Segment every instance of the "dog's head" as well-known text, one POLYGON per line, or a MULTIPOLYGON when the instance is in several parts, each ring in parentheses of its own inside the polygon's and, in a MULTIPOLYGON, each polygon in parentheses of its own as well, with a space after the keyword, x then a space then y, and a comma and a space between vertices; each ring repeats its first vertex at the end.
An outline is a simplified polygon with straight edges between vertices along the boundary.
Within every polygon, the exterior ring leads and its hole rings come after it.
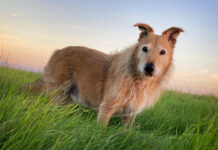
POLYGON ((137 68, 140 73, 140 75, 144 76, 149 77, 161 76, 166 73, 170 66, 172 62, 172 59, 173 53, 177 38, 181 32, 184 32, 182 28, 172 27, 166 30, 161 34, 163 35, 158 35, 154 34, 154 32, 153 28, 146 24, 139 23, 134 26, 138 27, 141 32, 139 37, 136 51, 135 56, 137 60, 138 63, 137 68))

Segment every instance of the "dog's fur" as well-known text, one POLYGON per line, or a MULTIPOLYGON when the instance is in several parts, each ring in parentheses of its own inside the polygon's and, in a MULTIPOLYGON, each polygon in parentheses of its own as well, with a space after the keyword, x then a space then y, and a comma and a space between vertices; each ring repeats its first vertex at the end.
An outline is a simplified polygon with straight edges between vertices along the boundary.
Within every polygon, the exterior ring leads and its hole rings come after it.
POLYGON ((180 28, 173 27, 166 30, 160 35, 155 35, 153 29, 149 25, 139 23, 135 25, 142 31, 136 44, 114 55, 108 55, 98 51, 84 47, 71 46, 60 50, 55 51, 44 70, 42 77, 36 81, 28 85, 28 88, 33 91, 38 92, 44 91, 50 93, 60 87, 56 99, 58 102, 69 103, 76 103, 93 108, 99 111, 98 114, 98 122, 103 122, 106 126, 111 116, 117 115, 123 116, 124 121, 129 127, 134 122, 135 116, 146 108, 154 105, 162 91, 162 85, 168 75, 172 61, 173 53, 177 37, 183 30, 180 28), (145 73, 145 65, 151 62, 155 67, 152 76, 145 73), (165 55, 160 55, 160 50, 165 50, 165 55), (146 46, 148 51, 146 53, 141 49, 146 46))

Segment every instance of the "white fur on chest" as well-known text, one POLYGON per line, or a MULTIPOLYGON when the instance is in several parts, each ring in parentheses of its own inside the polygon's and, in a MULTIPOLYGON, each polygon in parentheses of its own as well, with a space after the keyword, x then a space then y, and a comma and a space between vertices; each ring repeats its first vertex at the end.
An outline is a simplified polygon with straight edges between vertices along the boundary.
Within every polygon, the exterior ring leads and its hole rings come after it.
POLYGON ((154 94, 149 95, 148 92, 147 94, 145 90, 144 94, 143 99, 139 101, 141 102, 139 103, 137 108, 135 109, 135 113, 138 114, 144 110, 144 109, 149 108, 155 104, 155 98, 154 94))
POLYGON ((135 88, 134 92, 131 92, 130 94, 131 100, 130 98, 127 105, 132 113, 138 114, 144 110, 144 109, 152 107, 157 101, 159 97, 161 92, 160 87, 155 87, 157 88, 150 89, 150 87, 144 87, 146 88, 139 89, 135 88))

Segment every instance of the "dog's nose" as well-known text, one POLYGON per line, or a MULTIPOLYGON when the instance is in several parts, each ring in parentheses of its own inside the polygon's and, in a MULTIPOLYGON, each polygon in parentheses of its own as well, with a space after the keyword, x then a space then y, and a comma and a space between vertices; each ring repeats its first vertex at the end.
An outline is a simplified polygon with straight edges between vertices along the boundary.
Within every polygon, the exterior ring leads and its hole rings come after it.
POLYGON ((153 70, 154 72, 155 67, 153 63, 148 63, 147 65, 146 63, 145 69, 144 69, 146 74, 148 75, 152 75, 153 70))

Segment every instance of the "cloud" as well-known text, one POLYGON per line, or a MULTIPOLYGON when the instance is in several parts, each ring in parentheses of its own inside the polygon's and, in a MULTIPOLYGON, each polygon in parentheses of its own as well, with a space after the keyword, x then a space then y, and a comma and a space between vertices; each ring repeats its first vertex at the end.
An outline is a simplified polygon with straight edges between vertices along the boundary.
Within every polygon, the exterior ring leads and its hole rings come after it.
POLYGON ((215 74, 210 75, 210 78, 214 80, 218 81, 218 73, 213 73, 215 74))
POLYGON ((66 27, 78 30, 87 31, 92 31, 90 28, 76 25, 64 25, 62 26, 66 27))
POLYGON ((135 37, 131 36, 127 36, 127 35, 114 32, 115 33, 113 33, 109 31, 103 30, 104 31, 95 28, 89 27, 81 26, 70 24, 67 24, 63 25, 64 27, 71 28, 75 30, 85 31, 97 33, 104 33, 108 35, 110 35, 114 37, 115 36, 119 36, 117 37, 128 39, 135 40, 135 37))
POLYGON ((17 13, 13 13, 9 16, 16 18, 18 17, 18 14, 17 13))
POLYGON ((197 73, 201 74, 205 74, 209 73, 209 69, 204 69, 202 70, 201 70, 197 73))

